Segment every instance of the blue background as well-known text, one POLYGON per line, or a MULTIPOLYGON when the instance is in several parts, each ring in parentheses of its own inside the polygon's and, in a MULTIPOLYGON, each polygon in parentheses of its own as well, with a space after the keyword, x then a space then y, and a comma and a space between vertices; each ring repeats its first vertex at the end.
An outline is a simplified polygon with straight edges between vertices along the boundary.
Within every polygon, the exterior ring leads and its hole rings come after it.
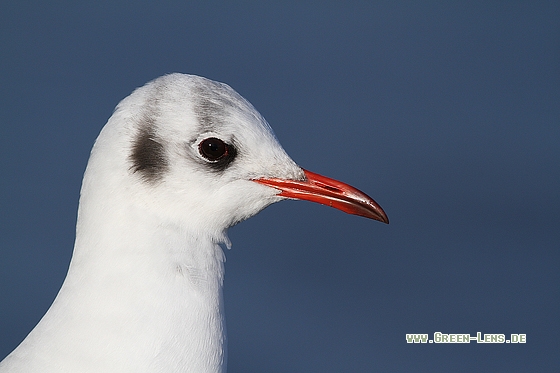
POLYGON ((80 183, 93 142, 117 103, 135 88, 167 72, 192 73, 228 83, 254 105, 271 124, 285 149, 301 166, 352 184, 368 193, 382 205, 392 221, 389 226, 315 204, 292 201, 277 204, 230 230, 233 249, 227 252, 225 296, 229 339, 229 372, 353 372, 394 371, 438 372, 505 371, 560 371, 560 19, 559 2, 395 2, 217 2, 49 1, 2 1, 0 11, 0 359, 9 353, 37 323, 57 294, 71 257, 80 183), (437 333, 527 333, 527 344, 469 345, 406 344, 405 333, 437 333))

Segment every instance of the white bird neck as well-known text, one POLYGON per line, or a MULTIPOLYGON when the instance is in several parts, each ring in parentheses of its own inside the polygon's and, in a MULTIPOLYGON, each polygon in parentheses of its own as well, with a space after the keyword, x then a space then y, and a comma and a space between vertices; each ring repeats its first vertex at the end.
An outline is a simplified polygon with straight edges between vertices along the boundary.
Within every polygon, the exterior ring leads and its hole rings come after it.
POLYGON ((136 371, 143 371, 137 366, 131 369, 133 360, 143 361, 142 367, 147 371, 180 372, 220 372, 225 365, 225 327, 223 315, 222 290, 224 271, 224 255, 222 249, 208 237, 198 236, 175 227, 157 226, 151 217, 130 206, 125 206, 127 221, 119 221, 122 211, 114 210, 114 216, 105 218, 100 227, 99 219, 90 219, 86 222, 79 221, 75 250, 66 281, 61 292, 61 298, 66 287, 77 289, 66 292, 66 301, 81 318, 80 326, 91 329, 80 333, 90 334, 100 343, 111 345, 120 352, 114 357, 122 360, 123 367, 136 371))
POLYGON ((54 303, 39 324, 8 360, 20 360, 22 371, 33 372, 224 372, 226 364, 225 322, 223 314, 222 287, 224 272, 224 252, 212 237, 199 232, 189 232, 177 226, 167 225, 125 195, 103 194, 111 188, 88 188, 88 183, 93 182, 86 171, 78 215, 77 234, 74 252, 67 277, 54 303))

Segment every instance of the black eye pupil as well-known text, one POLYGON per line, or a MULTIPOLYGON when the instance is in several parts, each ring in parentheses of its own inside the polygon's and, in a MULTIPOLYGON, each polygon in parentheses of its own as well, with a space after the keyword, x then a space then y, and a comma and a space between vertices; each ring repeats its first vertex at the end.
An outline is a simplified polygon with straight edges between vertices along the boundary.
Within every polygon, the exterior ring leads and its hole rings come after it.
POLYGON ((202 141, 199 146, 199 150, 202 156, 211 161, 216 161, 228 154, 228 147, 226 143, 219 139, 215 138, 209 138, 202 141))

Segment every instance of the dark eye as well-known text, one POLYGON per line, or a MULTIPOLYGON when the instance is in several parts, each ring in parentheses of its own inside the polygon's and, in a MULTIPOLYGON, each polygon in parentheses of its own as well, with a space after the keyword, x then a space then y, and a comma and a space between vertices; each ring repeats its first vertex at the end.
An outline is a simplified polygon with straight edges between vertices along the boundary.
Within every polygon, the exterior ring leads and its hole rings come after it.
POLYGON ((217 161, 224 157, 228 155, 229 149, 228 145, 220 139, 216 138, 209 138, 202 141, 199 145, 199 151, 202 156, 212 162, 217 161))

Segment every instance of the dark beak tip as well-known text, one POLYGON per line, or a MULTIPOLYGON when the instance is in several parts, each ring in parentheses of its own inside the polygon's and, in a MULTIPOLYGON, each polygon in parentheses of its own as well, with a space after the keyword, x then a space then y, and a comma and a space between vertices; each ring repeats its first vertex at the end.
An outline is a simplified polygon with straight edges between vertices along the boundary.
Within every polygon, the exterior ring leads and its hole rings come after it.
POLYGON ((382 213, 370 215, 371 216, 366 216, 374 220, 387 224, 389 224, 389 219, 385 213, 383 211, 382 213))

